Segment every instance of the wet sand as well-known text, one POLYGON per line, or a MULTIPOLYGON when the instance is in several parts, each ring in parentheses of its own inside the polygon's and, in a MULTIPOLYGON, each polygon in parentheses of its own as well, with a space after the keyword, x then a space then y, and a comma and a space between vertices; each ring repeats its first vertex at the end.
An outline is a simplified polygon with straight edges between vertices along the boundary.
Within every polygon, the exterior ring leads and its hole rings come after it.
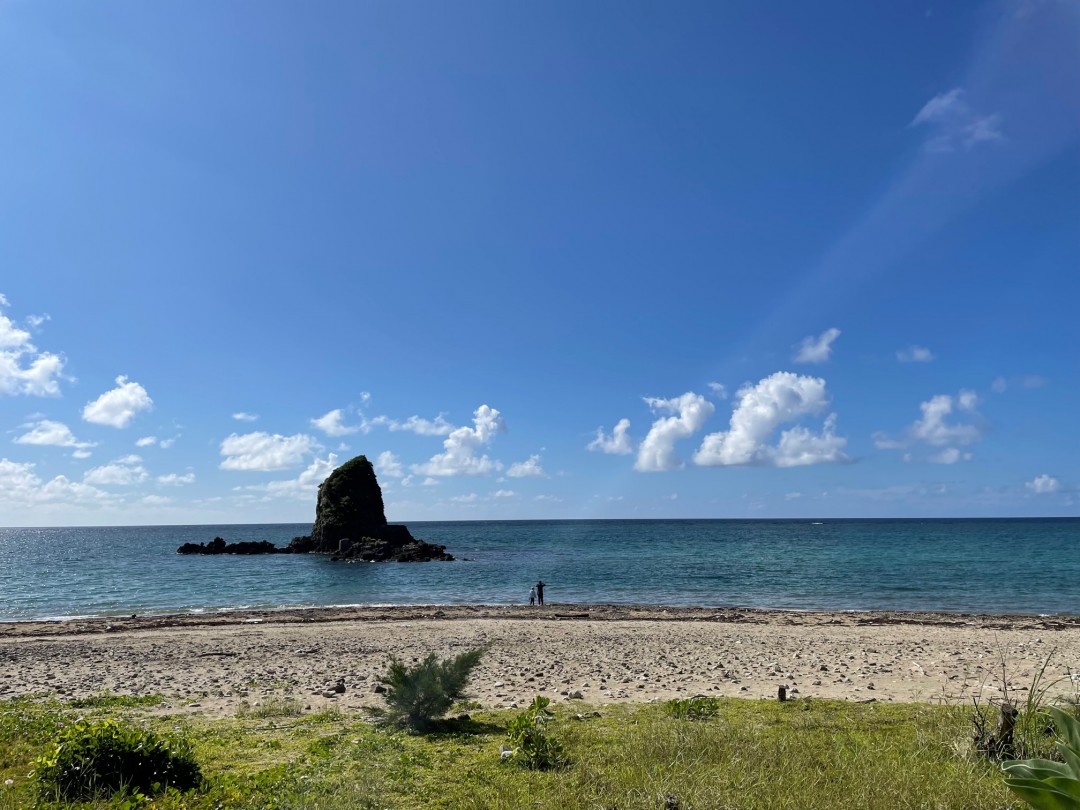
POLYGON ((1049 657, 1045 681, 1060 681, 1051 694, 1074 694, 1071 672, 1080 670, 1080 616, 992 616, 916 613, 840 613, 550 604, 543 608, 480 606, 314 609, 0 624, 0 699, 42 694, 66 700, 109 692, 133 695, 162 694, 167 701, 155 711, 199 713, 214 717, 235 714, 242 703, 254 704, 273 698, 295 698, 313 712, 331 705, 354 712, 382 701, 374 688, 392 656, 410 663, 432 653, 444 658, 483 644, 491 645, 472 679, 472 698, 486 707, 523 705, 539 693, 559 701, 580 699, 591 705, 650 702, 700 694, 774 699, 781 684, 794 696, 863 701, 970 702, 971 696, 1000 697, 1006 688, 1020 698, 1049 657), (345 692, 331 691, 340 680, 345 692))

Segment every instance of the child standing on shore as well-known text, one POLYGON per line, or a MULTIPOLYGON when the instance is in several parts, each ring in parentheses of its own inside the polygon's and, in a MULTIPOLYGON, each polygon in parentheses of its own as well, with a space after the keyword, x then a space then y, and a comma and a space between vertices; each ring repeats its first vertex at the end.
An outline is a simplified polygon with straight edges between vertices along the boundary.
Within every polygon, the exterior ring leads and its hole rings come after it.
POLYGON ((529 606, 535 606, 536 602, 537 594, 536 587, 534 586, 530 588, 529 597, 529 606))

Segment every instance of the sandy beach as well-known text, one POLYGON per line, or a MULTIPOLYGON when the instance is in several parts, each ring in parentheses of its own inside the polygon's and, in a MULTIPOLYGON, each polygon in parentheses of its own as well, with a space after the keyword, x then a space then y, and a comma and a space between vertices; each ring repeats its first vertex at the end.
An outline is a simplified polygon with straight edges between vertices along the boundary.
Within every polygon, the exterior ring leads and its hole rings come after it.
POLYGON ((1080 671, 1080 616, 991 616, 903 613, 806 613, 728 609, 550 605, 538 610, 526 607, 416 607, 321 609, 0 624, 0 699, 44 694, 66 700, 109 692, 132 695, 163 694, 167 699, 156 711, 224 716, 273 697, 296 697, 308 711, 334 706, 350 712, 381 703, 375 688, 392 655, 409 663, 433 652, 442 658, 485 643, 491 647, 472 679, 472 697, 486 708, 522 705, 539 693, 558 701, 581 700, 588 704, 640 703, 699 694, 773 699, 782 684, 796 697, 912 702, 967 701, 972 695, 999 696, 1006 687, 1021 698, 1048 657, 1047 680, 1061 679, 1052 694, 1071 694, 1076 686, 1070 672, 1080 671), (345 692, 331 691, 340 680, 345 692))

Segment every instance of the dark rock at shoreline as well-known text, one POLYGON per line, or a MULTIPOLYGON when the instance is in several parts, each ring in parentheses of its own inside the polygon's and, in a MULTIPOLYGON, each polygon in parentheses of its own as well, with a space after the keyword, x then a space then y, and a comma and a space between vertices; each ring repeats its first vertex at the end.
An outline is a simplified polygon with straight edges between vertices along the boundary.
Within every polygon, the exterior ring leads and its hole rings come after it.
POLYGON ((192 554, 207 555, 230 554, 250 555, 259 554, 292 553, 290 548, 280 549, 268 541, 242 541, 235 543, 227 543, 222 537, 217 537, 209 543, 185 543, 177 549, 177 553, 187 555, 192 554))
POLYGON ((338 552, 332 556, 333 560, 376 562, 392 561, 403 562, 450 561, 454 560, 453 556, 445 552, 445 546, 425 542, 412 537, 405 526, 395 525, 388 525, 381 531, 382 537, 362 537, 355 542, 346 538, 339 543, 338 552))
POLYGON ((333 471, 319 487, 315 522, 310 536, 294 537, 286 548, 279 548, 267 541, 246 541, 230 543, 219 537, 207 544, 186 543, 177 550, 179 554, 199 554, 204 555, 235 554, 314 553, 331 554, 333 560, 383 562, 453 561, 455 557, 445 552, 445 546, 428 543, 413 537, 406 526, 386 523, 381 490, 370 461, 362 455, 347 462, 333 471))
POLYGON ((387 525, 381 491, 372 465, 366 456, 361 455, 345 463, 333 471, 319 487, 315 521, 310 535, 315 551, 333 554, 339 550, 340 540, 365 537, 381 538, 387 525))
POLYGON ((311 536, 294 538, 288 547, 295 552, 307 551, 332 554, 335 560, 412 562, 455 559, 441 545, 431 544, 413 537, 406 526, 387 524, 381 491, 371 462, 363 454, 345 463, 332 472, 319 488, 315 520, 311 536))

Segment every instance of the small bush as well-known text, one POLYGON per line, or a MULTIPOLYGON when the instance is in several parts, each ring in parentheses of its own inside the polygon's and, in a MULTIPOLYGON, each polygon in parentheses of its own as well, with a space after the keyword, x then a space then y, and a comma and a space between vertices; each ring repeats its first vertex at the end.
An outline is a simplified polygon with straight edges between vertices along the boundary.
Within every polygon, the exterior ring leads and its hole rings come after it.
POLYGON ((237 717, 265 718, 282 717, 294 717, 303 714, 303 703, 295 697, 287 697, 269 696, 257 705, 244 701, 239 704, 237 711, 237 717))
POLYGON ((96 723, 80 721, 61 732, 53 752, 36 760, 31 776, 38 781, 42 796, 56 800, 80 800, 123 793, 154 795, 171 788, 186 790, 196 787, 201 781, 200 769, 193 757, 190 745, 181 739, 160 737, 146 730, 125 726, 111 720, 96 723))
POLYGON ((685 719, 703 719, 717 716, 720 712, 721 703, 717 697, 699 696, 686 699, 673 699, 666 702, 665 706, 668 713, 675 717, 685 719))
POLYGON ((423 730, 444 714, 457 702, 462 699, 472 671, 478 664, 487 647, 481 647, 440 662, 433 653, 415 667, 409 668, 397 659, 392 659, 388 674, 378 680, 388 688, 383 696, 389 709, 374 712, 394 724, 403 725, 413 730, 423 730))
POLYGON ((510 761, 532 770, 549 770, 564 766, 568 761, 562 745, 555 737, 547 735, 546 724, 554 718, 553 712, 547 708, 550 703, 548 698, 537 696, 529 707, 510 721, 507 732, 511 747, 510 761))

